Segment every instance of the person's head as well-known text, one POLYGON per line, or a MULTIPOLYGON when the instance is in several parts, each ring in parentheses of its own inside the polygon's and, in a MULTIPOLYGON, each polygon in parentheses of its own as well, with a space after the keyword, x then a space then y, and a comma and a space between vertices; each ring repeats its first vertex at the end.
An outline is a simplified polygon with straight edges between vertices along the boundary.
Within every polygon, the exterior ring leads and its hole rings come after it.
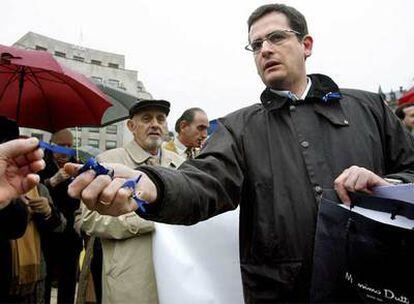
POLYGON ((207 130, 209 127, 209 122, 206 113, 202 109, 198 108, 190 108, 185 111, 176 122, 175 126, 175 130, 178 134, 178 139, 187 147, 201 147, 205 141, 207 137, 207 130))
MULTIPOLYGON (((73 136, 70 130, 68 129, 62 129, 52 134, 51 138, 51 142, 54 144, 61 146, 70 148, 73 144, 73 136)), ((63 167, 64 164, 69 161, 69 156, 65 154, 57 153, 53 153, 53 157, 58 165, 59 167, 63 167)))
POLYGON ((414 103, 409 103, 401 106, 396 109, 395 114, 401 119, 403 123, 410 131, 414 130, 414 103))
POLYGON ((167 121, 166 119, 170 110, 170 102, 163 100, 141 100, 132 106, 129 112, 129 119, 127 123, 128 128, 132 134, 136 143, 142 147, 146 151, 154 155, 157 154, 158 150, 162 143, 164 134, 167 132, 167 121))
POLYGON ((268 87, 281 90, 289 90, 295 92, 298 88, 306 79, 305 59, 312 54, 313 39, 308 33, 307 23, 304 16, 298 11, 292 7, 282 4, 269 4, 258 7, 251 15, 248 20, 248 37, 249 45, 245 48, 253 52, 257 70, 264 84, 268 87))
POLYGON ((0 143, 3 143, 11 140, 16 139, 19 137, 19 128, 16 122, 8 119, 8 118, 1 116, 0 117, 0 143))

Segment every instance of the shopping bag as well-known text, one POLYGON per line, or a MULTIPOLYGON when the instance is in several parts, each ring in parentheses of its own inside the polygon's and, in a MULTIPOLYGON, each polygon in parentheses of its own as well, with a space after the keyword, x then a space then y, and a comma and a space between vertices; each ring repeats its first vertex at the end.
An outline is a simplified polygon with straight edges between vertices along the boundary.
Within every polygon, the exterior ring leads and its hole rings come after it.
POLYGON ((393 199, 359 194, 351 194, 352 204, 348 209, 339 203, 337 197, 328 191, 321 201, 319 210, 315 240, 311 294, 311 302, 316 303, 320 302, 377 303, 393 303, 406 304, 414 302, 414 204, 393 199), (374 214, 386 215, 387 220, 383 221, 374 214), (402 221, 404 225, 396 224, 392 221, 398 222, 402 221), (364 211, 361 215, 357 208, 364 211))

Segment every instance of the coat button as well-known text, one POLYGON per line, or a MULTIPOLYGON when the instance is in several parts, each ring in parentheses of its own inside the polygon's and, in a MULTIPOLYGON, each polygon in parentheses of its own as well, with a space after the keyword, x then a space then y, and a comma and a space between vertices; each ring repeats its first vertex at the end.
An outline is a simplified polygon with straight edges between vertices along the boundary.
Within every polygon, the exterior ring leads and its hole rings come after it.
POLYGON ((316 194, 321 195, 323 192, 323 190, 321 186, 318 185, 314 187, 314 190, 316 194))
POLYGON ((289 107, 290 112, 291 111, 292 112, 296 110, 296 106, 292 105, 289 107))
POLYGON ((309 142, 307 141, 303 141, 300 143, 303 148, 308 148, 309 146, 309 142))

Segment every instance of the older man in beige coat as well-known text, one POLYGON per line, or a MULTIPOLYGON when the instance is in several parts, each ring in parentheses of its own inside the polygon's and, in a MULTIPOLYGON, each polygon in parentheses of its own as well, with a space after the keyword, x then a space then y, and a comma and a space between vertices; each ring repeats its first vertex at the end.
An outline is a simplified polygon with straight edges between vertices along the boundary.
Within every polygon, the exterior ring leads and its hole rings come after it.
MULTIPOLYGON (((102 303, 146 303, 151 304, 158 303, 158 297, 152 257, 152 234, 154 230, 153 222, 142 219, 134 212, 117 217, 103 216, 94 211, 83 208, 81 219, 81 229, 89 235, 94 235, 101 238, 103 253, 103 268, 102 272, 103 286, 102 303)), ((162 138, 167 129, 166 118, 169 112, 169 102, 162 100, 145 100, 137 102, 130 110, 130 118, 126 124, 133 135, 134 139, 124 147, 106 151, 97 157, 98 161, 102 162, 121 163, 133 168, 143 164, 177 168, 184 160, 176 154, 161 148, 162 138)))

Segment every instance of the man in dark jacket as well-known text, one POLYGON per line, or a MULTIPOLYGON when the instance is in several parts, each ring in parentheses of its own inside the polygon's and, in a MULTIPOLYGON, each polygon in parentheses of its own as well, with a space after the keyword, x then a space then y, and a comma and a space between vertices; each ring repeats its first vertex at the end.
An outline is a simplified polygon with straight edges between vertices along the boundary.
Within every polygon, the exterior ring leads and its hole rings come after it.
MULTIPOLYGON (((197 158, 186 162, 175 172, 162 168, 141 167, 136 172, 114 166, 115 176, 126 178, 143 174, 137 189, 148 204, 145 211, 138 209, 139 215, 150 220, 176 224, 192 224, 240 206, 240 259, 245 301, 249 303, 308 302, 314 237, 319 200, 325 189, 335 188, 343 203, 350 203, 348 191, 363 191, 369 193, 373 186, 390 185, 385 178, 389 177, 404 182, 414 182, 414 140, 377 94, 354 90, 341 90, 329 77, 322 75, 306 75, 305 62, 312 52, 313 39, 308 33, 305 17, 294 8, 279 4, 260 6, 249 18, 249 43, 245 48, 252 52, 260 76, 266 87, 261 96, 261 103, 237 111, 221 119, 219 126, 197 158)), ((99 176, 94 179, 93 173, 87 172, 78 177, 69 189, 71 195, 81 196, 87 206, 104 214, 116 215, 137 209, 133 201, 127 199, 132 191, 118 190, 122 183, 122 179, 99 176), (99 204, 99 200, 112 203, 110 207, 99 204)), ((69 171, 76 166, 68 166, 69 171)))

